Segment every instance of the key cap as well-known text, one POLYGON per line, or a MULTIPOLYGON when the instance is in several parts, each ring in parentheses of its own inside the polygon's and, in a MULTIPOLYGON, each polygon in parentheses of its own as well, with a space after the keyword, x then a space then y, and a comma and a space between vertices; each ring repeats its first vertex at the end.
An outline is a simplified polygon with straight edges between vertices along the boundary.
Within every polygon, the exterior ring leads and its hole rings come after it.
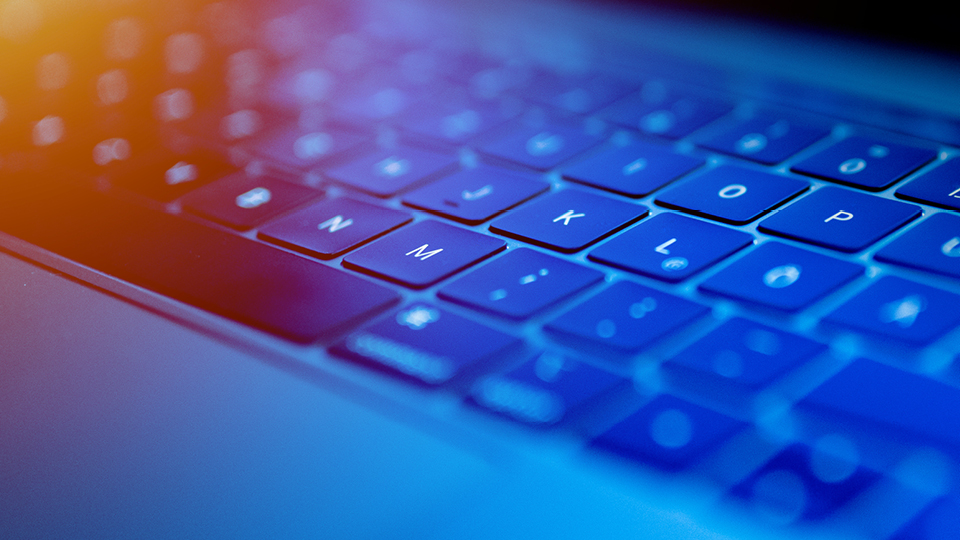
POLYGON ((931 149, 890 143, 876 139, 860 137, 852 137, 841 141, 826 149, 794 165, 791 170, 799 173, 861 188, 871 191, 880 191, 937 157, 936 152, 931 149))
POLYGON ((751 475, 731 489, 732 494, 747 500, 761 510, 767 509, 780 515, 786 521, 823 519, 828 516, 874 484, 881 476, 876 472, 858 465, 856 448, 837 436, 819 439, 813 448, 800 444, 791 445, 778 454, 751 475))
POLYGON ((729 381, 746 388, 759 389, 804 361, 825 350, 825 346, 814 341, 744 319, 736 318, 727 321, 679 353, 662 366, 666 369, 680 374, 694 372, 709 375, 718 380, 729 381))
POLYGON ((602 142, 601 134, 588 130, 583 126, 576 123, 556 121, 536 122, 516 121, 503 130, 505 134, 479 146, 482 152, 491 156, 530 167, 542 171, 548 170, 602 142))
POLYGON ((677 154, 667 147, 639 142, 633 142, 626 146, 609 148, 591 157, 567 167, 564 171, 564 178, 619 194, 637 198, 647 195, 705 163, 703 159, 677 154))
POLYGON ((580 75, 561 75, 549 72, 537 72, 528 83, 517 93, 527 100, 580 114, 587 114, 620 98, 636 89, 636 85, 621 79, 600 73, 592 73, 580 75))
POLYGON ((105 273, 177 300, 297 342, 307 343, 330 338, 398 301, 400 296, 387 288, 347 273, 233 234, 142 207, 136 207, 95 194, 60 185, 47 192, 32 186, 33 193, 20 193, 0 201, 0 229, 43 248, 105 273))
POLYGON ((944 275, 960 278, 960 216, 946 213, 940 213, 929 217, 896 239, 874 255, 877 260, 944 275))
POLYGON ((624 378, 582 362, 571 359, 561 354, 543 351, 511 371, 482 378, 473 386, 469 398, 473 403, 514 420, 533 425, 552 425, 563 421, 572 412, 613 388, 626 383, 624 378))
POLYGON ((220 156, 210 151, 198 150, 184 155, 171 152, 164 152, 147 157, 143 159, 125 163, 116 169, 110 176, 111 182, 161 202, 169 202, 187 193, 236 171, 236 167, 229 164, 220 156))
POLYGON ((823 126, 817 126, 793 120, 777 113, 767 112, 746 119, 740 120, 730 127, 709 137, 699 138, 698 144, 707 148, 735 156, 770 165, 781 162, 829 134, 829 129, 823 126))
POLYGON ((644 221, 590 252, 589 258, 595 261, 670 282, 679 282, 752 243, 753 237, 748 234, 671 213, 663 213, 644 221))
POLYGON ((488 358, 497 357, 518 342, 517 338, 430 305, 417 303, 400 309, 392 315, 352 334, 331 348, 331 352, 342 357, 381 368, 428 385, 440 385, 453 379, 470 366, 488 358))
POLYGON ((431 140, 460 145, 503 124, 519 115, 522 110, 517 100, 497 100, 485 101, 472 99, 455 91, 445 92, 414 104, 400 122, 401 127, 410 133, 431 140))
POLYGON ((404 228, 374 242, 346 256, 342 262, 348 268, 368 272, 380 278, 395 281, 412 288, 424 288, 466 268, 504 249, 506 244, 502 240, 436 221, 427 220, 404 228))
POLYGON ((505 210, 548 190, 549 185, 541 181, 503 169, 491 167, 482 167, 463 170, 431 183, 404 196, 403 204, 418 208, 471 225, 482 223, 505 210))
POLYGON ((954 158, 909 181, 896 191, 897 196, 906 199, 955 210, 960 210, 960 159, 954 158))
POLYGON ((953 427, 960 425, 960 389, 929 378, 865 359, 857 359, 810 393, 798 404, 799 408, 817 413, 823 411, 838 413, 866 428, 878 430, 887 437, 904 441, 907 433, 930 444, 955 449, 960 445, 960 432, 953 427))
POLYGON ((361 157, 344 165, 327 170, 325 175, 336 181, 380 197, 388 197, 456 169, 458 162, 457 157, 406 147, 382 150, 361 157))
POLYGON ((855 252, 864 249, 905 224, 921 215, 921 209, 913 205, 834 187, 823 187, 761 222, 758 227, 760 231, 846 252, 855 252))
POLYGON ((341 85, 329 100, 333 106, 332 117, 335 122, 359 129, 368 129, 373 125, 394 120, 407 110, 419 89, 406 87, 397 78, 398 73, 389 66, 370 66, 373 68, 364 74, 355 74, 348 80, 343 80, 341 85))
POLYGON ((358 201, 345 197, 317 202, 259 229, 258 236, 263 239, 323 259, 331 259, 370 240, 380 236, 411 221, 411 216, 403 212, 358 201))
POLYGON ((616 283, 588 300, 566 312, 546 325, 548 331, 629 352, 640 350, 670 332, 683 326, 706 313, 707 307, 630 282, 621 281, 616 283))
POLYGON ((269 177, 251 177, 241 172, 222 179, 189 194, 182 201, 183 208, 190 212, 239 230, 246 230, 319 197, 320 192, 310 188, 269 177))
POLYGON ((720 443, 744 427, 743 423, 719 413, 668 395, 660 395, 592 441, 593 446, 633 459, 650 462, 667 469, 678 470, 690 465, 712 450, 718 449, 720 443))
POLYGON ((488 59, 478 59, 465 62, 473 65, 467 65, 458 73, 451 74, 453 78, 468 84, 471 96, 477 99, 486 100, 493 100, 504 97, 510 92, 516 92, 529 82, 532 74, 530 67, 517 62, 506 62, 488 59))
POLYGON ((546 195, 491 222, 490 231, 566 253, 573 253, 624 227, 645 216, 649 211, 644 207, 577 190, 568 189, 546 195))
POLYGON ((706 280, 698 287, 705 292, 721 295, 787 311, 797 311, 813 303, 863 273, 864 268, 856 264, 775 242, 766 242, 732 264, 706 280))
POLYGON ((515 319, 523 319, 601 280, 604 276, 601 272, 553 257, 528 248, 517 248, 443 287, 437 294, 442 298, 486 310, 515 319))
POLYGON ((827 316, 824 320, 831 323, 920 345, 927 345, 960 324, 960 296, 938 289, 896 277, 888 276, 882 278, 827 316))
POLYGON ((305 171, 312 169, 332 158, 356 151, 365 140, 364 136, 338 129, 327 129, 305 132, 289 125, 268 135, 254 147, 254 152, 294 170, 305 171))
POLYGON ((658 82, 651 82, 644 85, 640 91, 616 102, 597 113, 603 118, 623 126, 672 139, 679 139, 715 120, 732 110, 732 106, 725 102, 688 92, 671 89, 658 82))
POLYGON ((656 198, 657 204, 733 224, 745 224, 756 219, 765 213, 798 195, 809 188, 809 184, 800 180, 732 166, 720 166, 691 177, 664 191, 656 198))

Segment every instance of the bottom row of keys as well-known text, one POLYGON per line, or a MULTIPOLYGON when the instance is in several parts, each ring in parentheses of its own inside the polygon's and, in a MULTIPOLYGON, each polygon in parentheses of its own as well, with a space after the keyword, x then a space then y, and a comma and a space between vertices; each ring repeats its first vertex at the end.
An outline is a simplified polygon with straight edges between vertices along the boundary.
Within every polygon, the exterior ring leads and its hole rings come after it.
POLYGON ((585 363, 574 360, 557 353, 545 352, 536 355, 508 372, 484 377, 475 384, 469 396, 470 401, 489 410, 521 422, 533 425, 553 425, 567 418, 572 412, 616 387, 626 385, 627 379, 585 363))
POLYGON ((455 378, 461 371, 483 359, 489 358, 517 343, 518 339, 462 317, 428 305, 417 304, 400 310, 392 317, 384 319, 351 335, 330 350, 335 354, 399 373, 416 381, 432 385, 441 384, 455 378))

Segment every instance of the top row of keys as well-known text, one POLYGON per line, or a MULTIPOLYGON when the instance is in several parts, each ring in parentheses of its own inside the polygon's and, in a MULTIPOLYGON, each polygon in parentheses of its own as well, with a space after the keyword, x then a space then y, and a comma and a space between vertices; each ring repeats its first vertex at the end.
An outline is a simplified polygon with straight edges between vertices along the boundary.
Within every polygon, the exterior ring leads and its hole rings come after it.
POLYGON ((900 179, 936 158, 937 152, 931 149, 889 143, 862 137, 852 137, 843 140, 793 166, 791 170, 799 173, 865 189, 871 191, 881 191, 900 179))

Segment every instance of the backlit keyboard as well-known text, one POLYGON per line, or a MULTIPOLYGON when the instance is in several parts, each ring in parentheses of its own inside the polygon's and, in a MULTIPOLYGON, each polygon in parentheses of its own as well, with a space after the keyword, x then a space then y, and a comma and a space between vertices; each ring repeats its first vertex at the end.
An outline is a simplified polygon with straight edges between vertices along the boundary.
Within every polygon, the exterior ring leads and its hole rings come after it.
MULTIPOLYGON (((755 506, 777 522, 852 528, 882 512, 889 518, 867 537, 923 538, 924 525, 956 514, 960 484, 929 490, 916 478, 956 476, 960 462, 960 381, 955 366, 960 346, 960 153, 953 138, 936 139, 912 123, 894 131, 881 110, 837 107, 850 97, 812 92, 796 105, 772 83, 763 95, 613 62, 564 69, 429 41, 367 35, 359 30, 329 32, 329 40, 298 52, 241 48, 221 53, 236 70, 252 57, 263 70, 255 97, 203 100, 204 77, 189 70, 152 78, 154 112, 101 103, 105 120, 91 136, 59 137, 60 123, 73 135, 83 116, 42 107, 71 89, 47 89, 30 102, 39 105, 4 123, 0 230, 46 254, 42 261, 55 266, 65 260, 247 327, 254 338, 294 343, 364 370, 371 384, 394 378, 455 397, 469 412, 571 435, 586 452, 672 475, 692 475, 713 483, 729 504, 755 506), (901 496, 920 503, 892 508, 884 502, 901 496), (149 130, 131 126, 139 113, 151 117, 149 130)), ((108 56, 83 68, 103 86, 128 64, 108 56)))

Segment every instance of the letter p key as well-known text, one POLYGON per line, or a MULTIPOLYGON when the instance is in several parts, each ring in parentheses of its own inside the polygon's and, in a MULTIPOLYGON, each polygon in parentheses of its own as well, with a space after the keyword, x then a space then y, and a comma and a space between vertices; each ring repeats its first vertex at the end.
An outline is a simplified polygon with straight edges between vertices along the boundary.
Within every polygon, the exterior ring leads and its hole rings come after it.
POLYGON ((841 210, 824 220, 825 223, 836 220, 837 221, 847 221, 852 220, 854 216, 852 213, 841 210))

